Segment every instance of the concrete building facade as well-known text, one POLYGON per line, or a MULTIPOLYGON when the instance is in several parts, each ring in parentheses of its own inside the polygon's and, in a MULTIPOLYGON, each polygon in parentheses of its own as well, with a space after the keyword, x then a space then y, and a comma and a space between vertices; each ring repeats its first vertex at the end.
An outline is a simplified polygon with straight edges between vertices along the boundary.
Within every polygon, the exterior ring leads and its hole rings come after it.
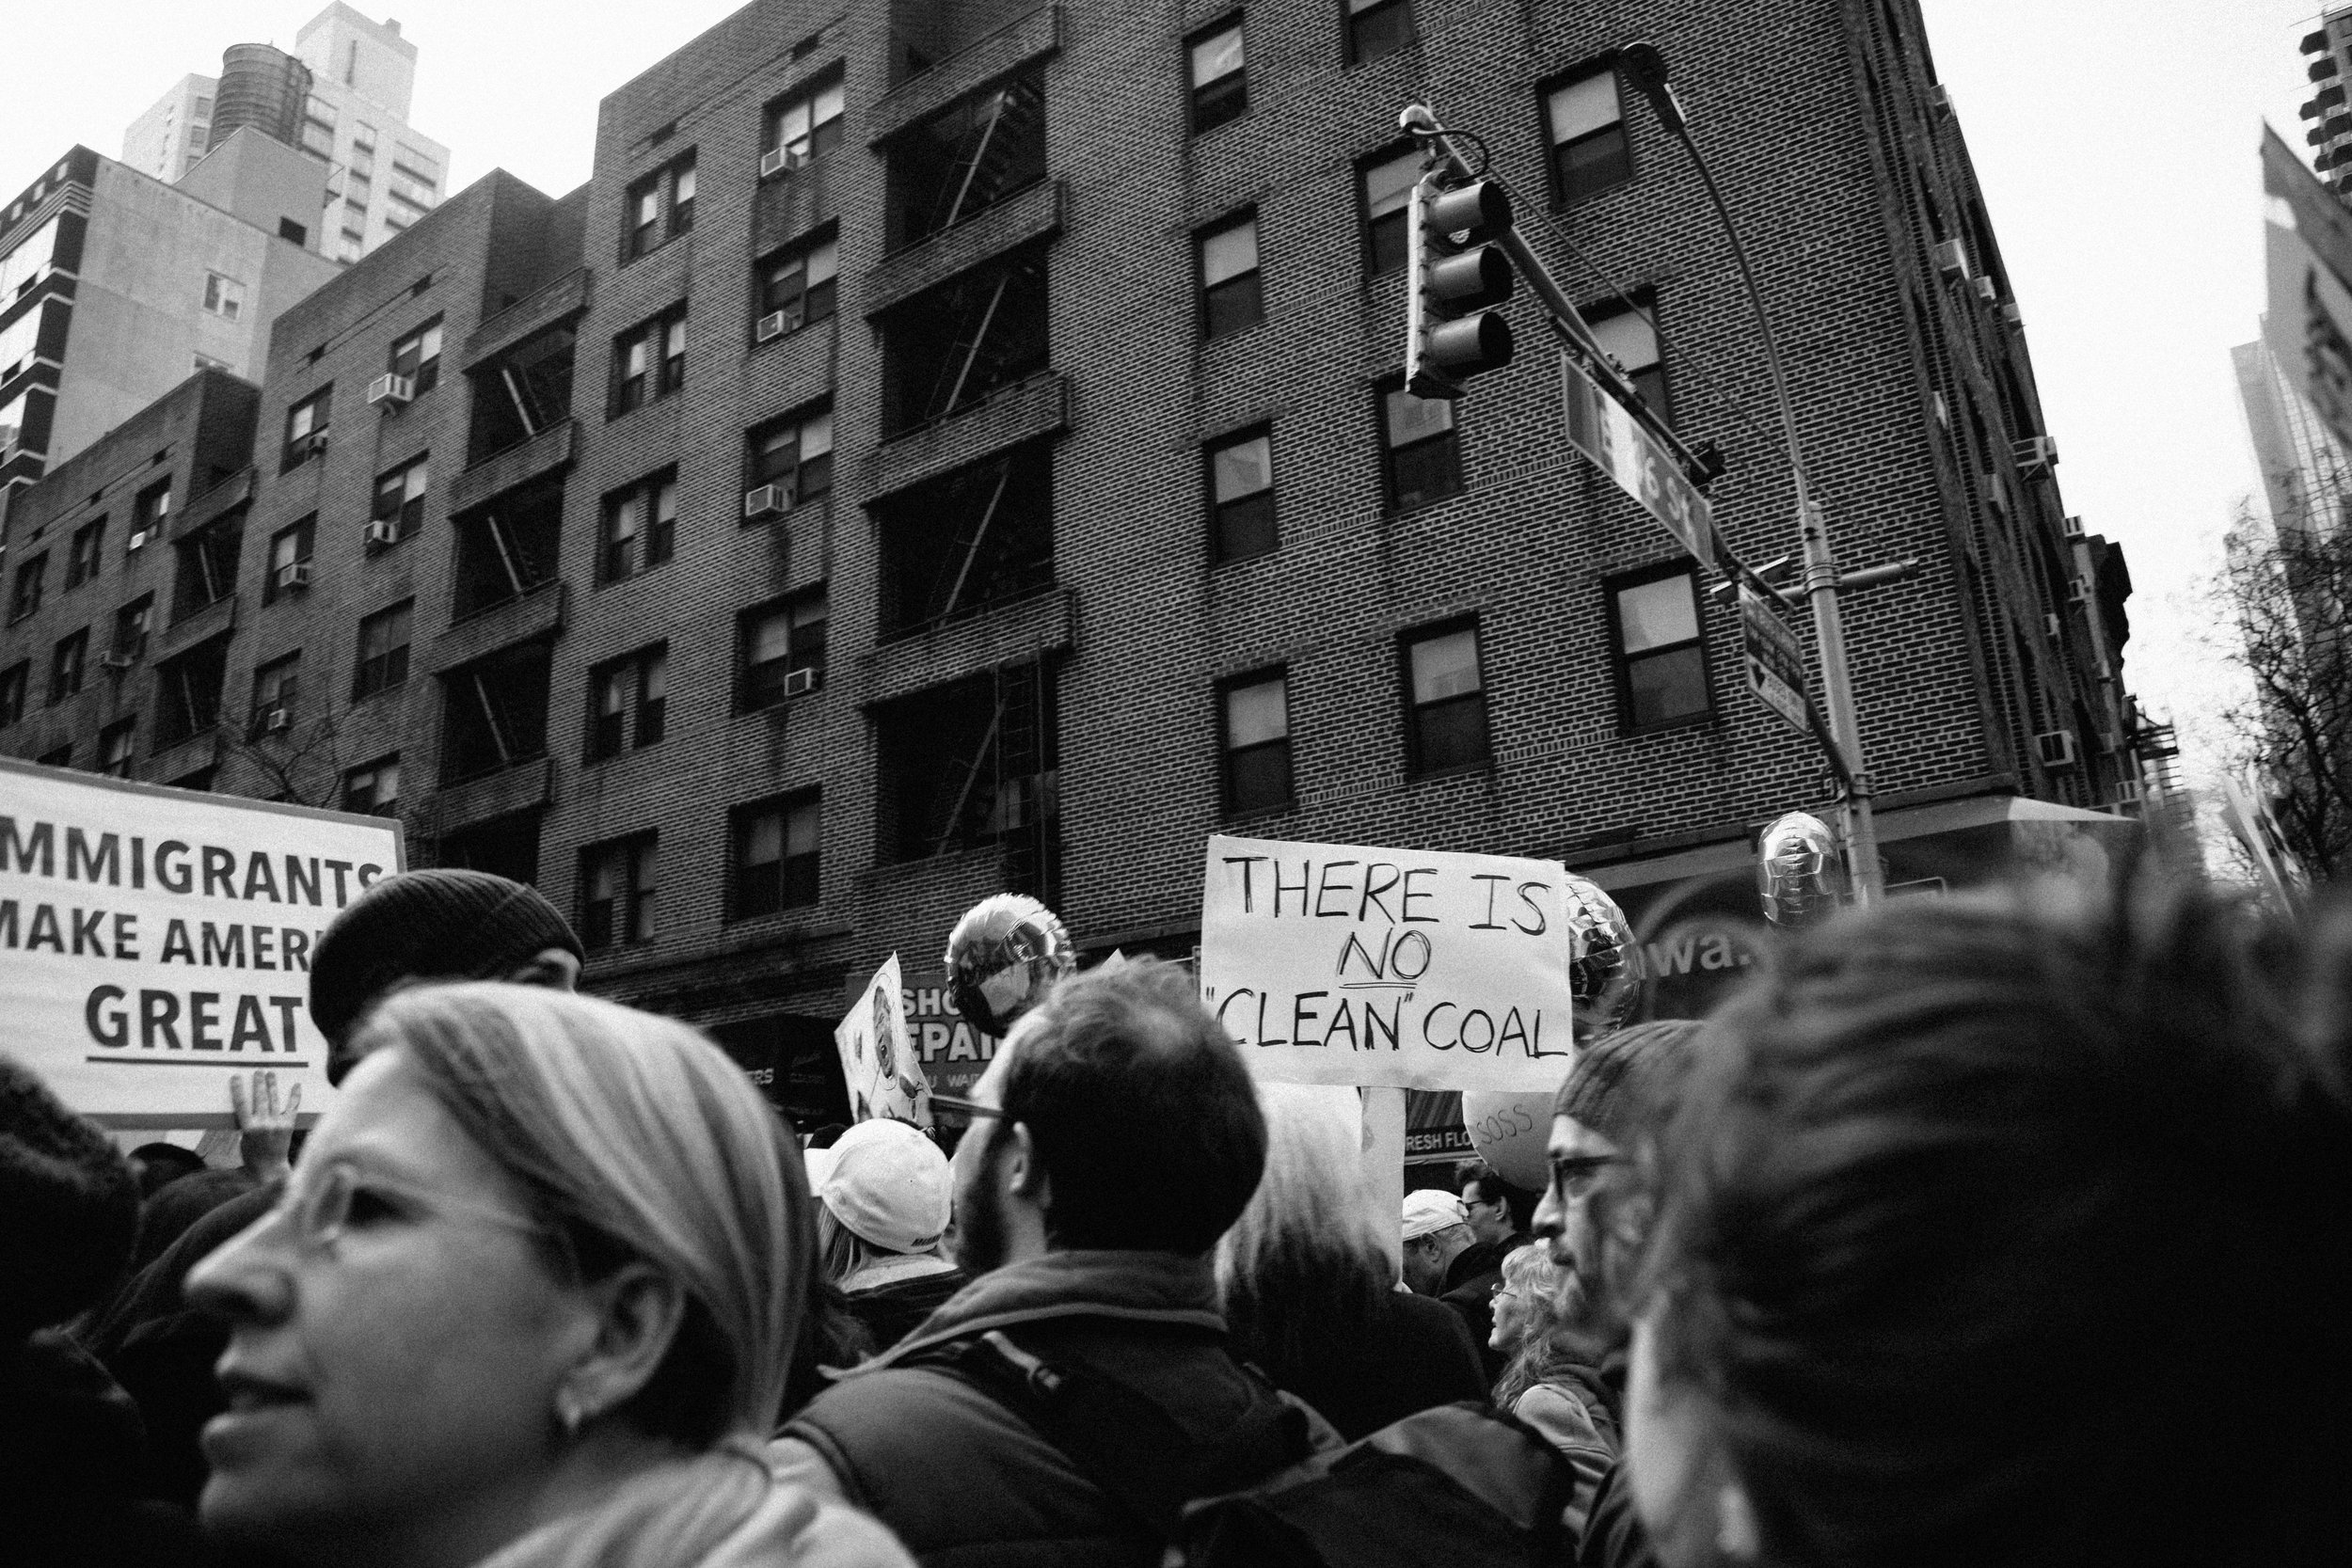
POLYGON ((1089 952, 1191 952, 1207 834, 1512 852, 1563 860, 1615 891, 1648 935, 1682 913, 1753 905, 1753 833, 1792 806, 1829 810, 1819 755, 1743 690, 1737 620, 1666 534, 1566 444, 1554 362, 1520 305, 1521 359, 1451 406, 1402 397, 1402 193, 1415 165, 1396 111, 1421 101, 1485 138, 1530 233, 1676 428, 1722 450, 1718 527, 1751 562, 1794 549, 1791 498, 1744 295, 1693 179, 1614 73, 1614 50, 1638 32, 1661 43, 1730 188, 1789 358, 1816 478, 1848 566, 1911 557, 1919 574, 1849 603, 1856 686, 1891 882, 1947 886, 2136 808, 2137 721, 2120 684, 2129 573, 2064 511, 2016 308, 1959 129, 1909 0, 1772 0, 1729 32, 1700 0, 1497 11, 1469 0, 1181 7, 900 4, 846 14, 810 0, 756 0, 604 101, 591 184, 555 203, 498 175, 473 185, 282 319, 264 378, 223 689, 288 715, 278 746, 324 724, 333 740, 292 770, 217 762, 217 786, 399 812, 416 861, 480 864, 532 878, 580 922, 594 989, 704 1023, 800 1115, 825 1115, 831 1022, 882 958, 902 958, 933 1072, 953 1082, 979 1065, 938 1001, 937 953, 963 908, 1009 886, 1054 902, 1089 952), (437 320, 430 387, 416 347, 437 320))
MULTIPOLYGON (((329 177, 317 223, 322 252, 343 262, 356 260, 415 222, 438 202, 447 188, 448 149, 408 124, 418 52, 390 19, 379 23, 335 0, 298 30, 294 56, 310 73, 304 104, 285 138, 328 166, 329 177)), ((122 162, 171 183, 182 180, 206 157, 222 78, 192 74, 181 80, 124 132, 122 162)))

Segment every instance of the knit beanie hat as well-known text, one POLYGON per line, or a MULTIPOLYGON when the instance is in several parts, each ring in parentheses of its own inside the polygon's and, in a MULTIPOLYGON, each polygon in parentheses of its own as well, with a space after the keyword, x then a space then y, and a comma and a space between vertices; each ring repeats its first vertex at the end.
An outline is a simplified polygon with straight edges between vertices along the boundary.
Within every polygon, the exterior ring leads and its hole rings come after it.
POLYGON ((840 1224, 869 1243, 895 1253, 925 1253, 938 1244, 949 1220, 951 1196, 949 1164, 942 1150, 919 1130, 904 1122, 877 1117, 850 1128, 827 1152, 833 1159, 818 1195, 840 1224))
POLYGON ((135 1176, 103 1131, 67 1108, 37 1075, 9 1057, 0 1054, 0 1348, 14 1349, 37 1329, 63 1321, 100 1300, 115 1283, 132 1251, 138 1220, 139 1197, 135 1176))
POLYGON ((1581 1048, 1574 1068, 1555 1096, 1553 1116, 1570 1117, 1620 1146, 1671 1115, 1673 1100, 1696 1054, 1696 1045, 1704 1025, 1692 1020, 1662 1020, 1632 1025, 1600 1037, 1581 1048))
POLYGON ((465 869, 438 868, 403 873, 376 881, 341 912, 326 930, 312 956, 309 1011, 329 1041, 340 1039, 372 1001, 395 981, 408 977, 459 979, 492 978, 548 948, 562 948, 584 958, 584 949, 564 916, 534 888, 491 874, 465 869))

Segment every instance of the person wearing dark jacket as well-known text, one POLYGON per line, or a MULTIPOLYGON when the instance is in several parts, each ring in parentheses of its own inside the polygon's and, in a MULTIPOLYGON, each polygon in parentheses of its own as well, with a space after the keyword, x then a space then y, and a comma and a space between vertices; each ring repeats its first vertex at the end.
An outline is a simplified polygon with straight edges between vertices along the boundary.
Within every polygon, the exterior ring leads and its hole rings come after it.
POLYGON ((1216 1259, 1222 1304, 1236 1354, 1264 1371, 1276 1386, 1303 1400, 1351 1443, 1420 1410, 1487 1394, 1479 1356, 1461 1317, 1440 1302, 1402 1288, 1375 1218, 1360 1162, 1360 1101, 1351 1089, 1261 1083, 1258 1088, 1269 1132, 1266 1172, 1248 1206, 1218 1243, 1216 1259))
POLYGON ((939 1254, 951 1206, 951 1180, 946 1158, 925 1132, 906 1122, 878 1118, 850 1127, 827 1151, 823 1180, 817 1182, 819 1268, 842 1291, 848 1311, 865 1327, 876 1350, 887 1349, 904 1338, 965 1284, 966 1276, 939 1254))
POLYGON ((1147 1568, 1160 1561, 1177 1501, 1246 1487, 1338 1438, 1232 1355, 1208 1253, 1250 1198, 1264 1162, 1265 1127, 1238 1051, 1200 1004, 1191 977, 1168 964, 1120 960, 1063 982, 1010 1032, 967 1102, 977 1122, 954 1157, 958 1259, 974 1280, 898 1346, 845 1376, 792 1421, 769 1451, 781 1475, 873 1512, 922 1562, 963 1568, 1147 1568), (1025 1389, 1060 1389, 1049 1407, 1025 1389))
MULTIPOLYGON (((328 1045, 328 1080, 339 1085, 356 1064, 349 1044, 366 1009, 388 990, 416 979, 491 978, 571 990, 584 952, 561 912, 533 888, 491 874, 459 869, 427 869, 380 879, 334 917, 317 945, 310 964, 309 1011, 328 1045)), ((196 1443, 203 1423, 226 1407, 211 1371, 228 1342, 224 1325, 184 1305, 181 1291, 188 1273, 211 1252, 268 1214, 283 1188, 282 1180, 270 1179, 204 1214, 133 1278, 100 1320, 89 1345, 137 1402, 147 1420, 156 1495, 193 1506, 206 1468, 196 1443)), ((282 1161, 270 1177, 283 1177, 282 1161)))
POLYGON ((133 1171, 101 1130, 68 1110, 29 1069, 0 1054, 0 1555, 21 1568, 104 1563, 140 1568, 196 1561, 199 1545, 193 1520, 181 1512, 140 1499, 143 1435, 137 1409, 91 1357, 55 1326, 103 1297, 129 1258, 137 1224, 138 1190, 133 1171))

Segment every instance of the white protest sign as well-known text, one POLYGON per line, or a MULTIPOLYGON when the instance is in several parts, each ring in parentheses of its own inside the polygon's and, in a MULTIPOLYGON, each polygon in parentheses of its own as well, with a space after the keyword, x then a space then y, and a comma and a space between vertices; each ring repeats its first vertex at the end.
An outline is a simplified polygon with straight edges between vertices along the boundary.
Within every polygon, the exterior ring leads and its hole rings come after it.
POLYGON ((895 951, 877 972, 834 1032, 855 1121, 882 1117, 900 1119, 927 1128, 931 1125, 930 1090, 921 1061, 911 1046, 903 1006, 899 959, 895 951))
POLYGON ((0 760, 0 1007, 10 1022, 5 1044, 78 1112, 118 1128, 230 1127, 230 1069, 274 1069, 282 1092, 299 1085, 305 1121, 329 1104, 325 1043, 309 1016, 309 958, 327 923, 363 889, 404 864, 398 821, 166 788, 0 760))
POLYGON ((1574 1050, 1564 872, 1555 863, 1510 857, 1265 841, 1220 836, 1208 840, 1200 970, 1203 999, 1242 1048, 1254 1073, 1274 1081, 1436 1089, 1550 1090, 1565 1076, 1574 1050))

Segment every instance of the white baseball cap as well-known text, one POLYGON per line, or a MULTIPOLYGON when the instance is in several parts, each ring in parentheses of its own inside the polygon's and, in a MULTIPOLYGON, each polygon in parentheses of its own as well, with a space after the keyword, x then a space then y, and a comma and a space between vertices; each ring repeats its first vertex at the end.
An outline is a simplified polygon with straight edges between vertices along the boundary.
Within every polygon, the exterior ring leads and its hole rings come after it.
POLYGON ((831 1168, 817 1181, 818 1196, 840 1224, 869 1243, 897 1253, 920 1253, 937 1246, 949 1220, 952 1182, 946 1157, 923 1132, 905 1122, 878 1117, 852 1125, 831 1148, 831 1168))
POLYGON ((1403 1201, 1401 1240, 1409 1242, 1456 1225, 1467 1225, 1467 1212, 1458 1196, 1439 1189, 1418 1189, 1406 1194, 1403 1201))

